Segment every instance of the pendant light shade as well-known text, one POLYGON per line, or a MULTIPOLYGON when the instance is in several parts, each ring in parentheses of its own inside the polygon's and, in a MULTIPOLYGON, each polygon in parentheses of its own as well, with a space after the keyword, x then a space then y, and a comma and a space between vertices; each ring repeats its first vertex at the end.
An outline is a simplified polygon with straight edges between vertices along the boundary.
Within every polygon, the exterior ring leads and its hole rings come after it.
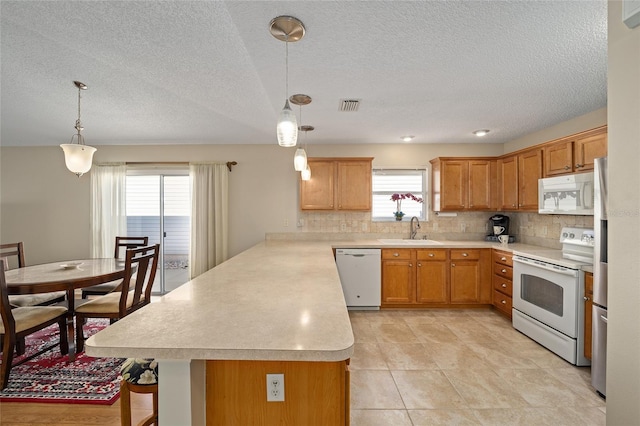
POLYGON ((93 156, 97 149, 93 147, 80 144, 75 144, 72 143, 68 144, 61 144, 60 146, 64 153, 66 167, 73 173, 79 177, 86 173, 91 169, 93 156))
POLYGON ((283 147, 291 147, 296 146, 298 135, 298 126, 295 114, 290 107, 289 100, 287 99, 284 107, 279 116, 279 119, 277 125, 277 136, 278 144, 283 147))
POLYGON ((309 165, 307 164, 304 170, 301 171, 301 178, 303 181, 307 181, 310 180, 311 176, 311 171, 309 165))
POLYGON ((78 117, 75 124, 75 128, 77 133, 73 135, 69 144, 61 144, 60 146, 64 153, 66 167, 73 173, 79 177, 88 172, 92 165, 92 158, 97 149, 93 147, 85 145, 81 131, 84 130, 81 123, 81 91, 88 88, 86 85, 78 81, 73 81, 78 90, 78 117), (74 138, 78 141, 74 144, 74 138))
POLYGON ((302 148, 298 148, 295 153, 294 158, 294 170, 297 171, 302 171, 306 168, 307 164, 307 158, 306 151, 302 148))

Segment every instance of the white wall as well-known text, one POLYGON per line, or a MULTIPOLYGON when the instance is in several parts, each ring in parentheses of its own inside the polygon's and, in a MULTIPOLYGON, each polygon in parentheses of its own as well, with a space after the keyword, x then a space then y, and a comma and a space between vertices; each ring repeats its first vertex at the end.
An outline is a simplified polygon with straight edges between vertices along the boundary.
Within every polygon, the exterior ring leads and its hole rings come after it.
POLYGON ((640 425, 640 318, 638 311, 640 304, 640 79, 640 27, 630 30, 622 23, 622 2, 609 0, 608 37, 608 99, 609 165, 609 265, 607 379, 607 425, 640 425))

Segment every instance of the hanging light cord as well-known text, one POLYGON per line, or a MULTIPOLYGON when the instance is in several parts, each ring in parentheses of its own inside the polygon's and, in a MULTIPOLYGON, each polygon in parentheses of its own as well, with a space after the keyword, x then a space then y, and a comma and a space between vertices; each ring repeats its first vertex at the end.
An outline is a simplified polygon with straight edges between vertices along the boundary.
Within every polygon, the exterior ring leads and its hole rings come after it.
MULTIPOLYGON (((82 140, 81 130, 83 130, 83 128, 81 124, 81 90, 82 89, 78 88, 78 119, 76 120, 75 129, 77 130, 78 144, 84 144, 82 140)), ((72 143, 73 141, 73 135, 72 137, 72 143)))
POLYGON ((285 97, 288 101, 288 55, 288 34, 285 34, 285 47, 286 55, 285 53, 286 74, 285 72, 286 80, 286 85, 285 83, 286 90, 285 97))

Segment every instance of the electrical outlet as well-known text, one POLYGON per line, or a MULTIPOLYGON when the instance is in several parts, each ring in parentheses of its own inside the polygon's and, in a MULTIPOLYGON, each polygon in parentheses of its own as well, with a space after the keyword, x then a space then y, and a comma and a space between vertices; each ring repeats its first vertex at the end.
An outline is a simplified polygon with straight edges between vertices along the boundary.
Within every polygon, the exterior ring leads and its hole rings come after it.
POLYGON ((270 402, 284 402, 285 398, 284 379, 284 374, 267 374, 266 377, 267 401, 270 402))
POLYGON ((289 225, 289 221, 288 219, 284 219, 283 224, 284 227, 288 227, 289 225))
POLYGON ((341 223, 340 227, 341 231, 346 231, 346 223, 341 223))

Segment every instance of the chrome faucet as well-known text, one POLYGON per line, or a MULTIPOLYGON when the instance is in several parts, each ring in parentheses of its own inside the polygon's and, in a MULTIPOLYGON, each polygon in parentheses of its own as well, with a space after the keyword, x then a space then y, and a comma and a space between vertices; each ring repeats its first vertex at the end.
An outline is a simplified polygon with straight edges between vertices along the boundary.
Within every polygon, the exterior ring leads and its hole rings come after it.
POLYGON ((420 230, 420 224, 418 218, 414 216, 414 217, 411 218, 410 225, 410 239, 414 240, 417 234, 419 228, 420 230), (414 218, 416 223, 414 228, 414 218))

